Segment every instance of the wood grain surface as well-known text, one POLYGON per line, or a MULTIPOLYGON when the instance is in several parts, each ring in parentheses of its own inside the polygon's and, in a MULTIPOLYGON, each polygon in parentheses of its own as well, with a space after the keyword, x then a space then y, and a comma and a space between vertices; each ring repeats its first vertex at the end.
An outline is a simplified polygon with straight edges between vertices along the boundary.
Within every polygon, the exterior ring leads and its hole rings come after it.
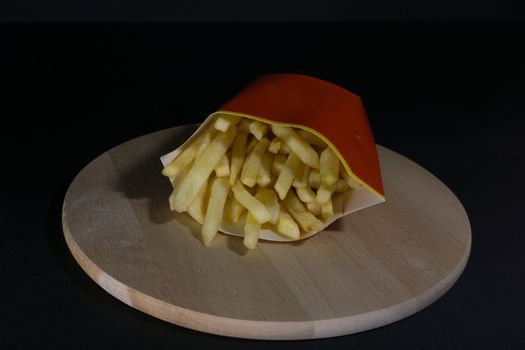
POLYGON ((206 248, 200 241, 200 227, 186 214, 170 213, 167 200, 172 186, 161 174, 160 156, 175 148, 191 135, 197 126, 185 126, 161 131, 126 142, 101 155, 84 168, 73 181, 65 197, 63 209, 63 226, 66 242, 76 260, 91 278, 109 293, 130 306, 161 319, 181 326, 215 334, 255 339, 302 339, 327 337, 353 333, 385 325, 408 316, 427 306, 445 293, 455 282, 465 267, 470 252, 471 232, 468 218, 460 202, 444 184, 417 164, 394 152, 378 146, 385 192, 387 201, 341 218, 322 232, 306 240, 292 243, 260 242, 254 251, 246 251, 240 237, 218 235, 212 247, 206 248))

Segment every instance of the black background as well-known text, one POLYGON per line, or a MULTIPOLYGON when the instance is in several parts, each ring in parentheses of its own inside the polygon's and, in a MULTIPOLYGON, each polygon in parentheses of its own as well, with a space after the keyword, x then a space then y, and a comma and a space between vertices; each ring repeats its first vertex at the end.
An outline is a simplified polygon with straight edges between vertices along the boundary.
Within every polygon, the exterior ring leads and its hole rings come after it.
POLYGON ((0 348, 52 347, 57 348, 167 348, 227 347, 231 349, 252 348, 407 348, 411 349, 474 348, 524 349, 525 236, 523 214, 525 83, 525 25, 515 22, 356 22, 352 23, 141 24, 0 25, 0 111, 2 118, 2 196, 1 205, 2 239, 0 259, 2 268, 0 348), (413 316, 380 329, 334 339, 294 342, 259 342, 213 336, 177 327, 135 311, 108 295, 85 275, 70 255, 63 240, 60 221, 63 196, 75 174, 94 157, 119 143, 152 131, 202 120, 257 75, 275 72, 291 72, 307 74, 332 81, 362 96, 377 142, 412 159, 436 175, 457 194, 469 214, 473 235, 472 255, 463 274, 454 287, 437 302, 413 316))
POLYGON ((63 22, 78 21, 115 21, 138 22, 150 21, 159 22, 165 21, 188 22, 237 22, 342 21, 441 21, 525 20, 522 1, 516 0, 441 0, 437 1, 403 0, 280 0, 171 0, 126 0, 19 0, 0 2, 0 21, 13 21, 36 22, 57 21, 63 22))

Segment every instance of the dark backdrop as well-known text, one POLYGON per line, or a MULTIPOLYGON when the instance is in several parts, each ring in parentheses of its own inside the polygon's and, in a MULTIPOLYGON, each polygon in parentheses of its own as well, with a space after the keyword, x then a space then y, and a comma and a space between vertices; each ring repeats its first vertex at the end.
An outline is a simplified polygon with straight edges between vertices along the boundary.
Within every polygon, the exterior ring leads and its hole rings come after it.
POLYGON ((5 0, 0 3, 0 21, 131 21, 135 22, 152 21, 165 21, 200 22, 217 21, 221 22, 238 21, 246 22, 259 21, 271 22, 280 21, 415 21, 502 20, 525 20, 524 7, 519 0, 398 0, 220 0, 152 0, 148 1, 132 0, 125 1, 121 0, 5 0))
POLYGON ((0 348, 52 347, 57 348, 196 348, 202 346, 225 346, 231 348, 383 348, 436 349, 451 348, 524 349, 523 327, 525 323, 523 294, 525 283, 523 199, 524 143, 525 25, 516 22, 370 23, 221 24, 73 25, 0 25, 0 99, 2 163, 0 215, 2 226, 0 260, 3 271, 0 293, 0 348), (248 341, 212 336, 173 326, 131 309, 104 292, 81 271, 67 251, 60 227, 61 203, 72 177, 96 155, 126 140, 158 129, 200 121, 257 75, 271 72, 297 72, 327 79, 361 95, 366 106, 377 142, 409 157, 435 174, 457 194, 469 214, 473 232, 472 254, 463 276, 445 296, 418 314, 389 326, 356 335, 324 340, 285 343, 248 341))

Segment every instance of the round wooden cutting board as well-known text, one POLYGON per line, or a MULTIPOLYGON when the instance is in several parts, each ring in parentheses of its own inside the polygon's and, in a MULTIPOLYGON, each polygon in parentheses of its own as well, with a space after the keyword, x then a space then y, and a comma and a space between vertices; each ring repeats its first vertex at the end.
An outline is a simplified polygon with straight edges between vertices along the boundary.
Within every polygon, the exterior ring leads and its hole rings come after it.
POLYGON ((431 304, 451 287, 464 269, 470 252, 471 232, 468 218, 462 205, 450 190, 434 176, 410 160, 383 147, 378 147, 387 202, 345 216, 331 225, 326 230, 306 240, 292 243, 260 242, 254 251, 246 251, 241 238, 219 234, 212 247, 206 248, 200 241, 200 227, 188 215, 170 212, 168 206, 171 184, 160 173, 162 167, 159 157, 175 148, 191 135, 197 126, 186 126, 161 131, 129 141, 99 156, 80 172, 69 188, 63 205, 63 228, 66 241, 75 259, 91 278, 109 293, 126 304, 156 317, 181 326, 210 333, 245 338, 268 339, 302 339, 328 337, 358 332, 385 325, 408 316, 431 304))

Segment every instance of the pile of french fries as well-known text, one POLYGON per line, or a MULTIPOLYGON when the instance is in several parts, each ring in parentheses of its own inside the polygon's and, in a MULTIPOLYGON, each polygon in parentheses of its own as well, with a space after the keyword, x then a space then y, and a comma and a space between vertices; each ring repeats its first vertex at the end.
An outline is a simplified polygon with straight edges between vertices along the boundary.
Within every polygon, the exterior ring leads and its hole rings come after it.
POLYGON ((193 219, 202 225, 202 237, 204 245, 210 245, 223 221, 244 224, 244 245, 250 249, 254 249, 258 241, 261 228, 268 228, 290 240, 299 240, 302 233, 321 230, 334 214, 332 198, 337 194, 361 186, 346 171, 333 151, 324 141, 307 131, 289 127, 269 124, 233 115, 219 115, 209 126, 170 163, 164 167, 162 174, 170 178, 174 189, 169 198, 171 210, 188 213, 193 219))

